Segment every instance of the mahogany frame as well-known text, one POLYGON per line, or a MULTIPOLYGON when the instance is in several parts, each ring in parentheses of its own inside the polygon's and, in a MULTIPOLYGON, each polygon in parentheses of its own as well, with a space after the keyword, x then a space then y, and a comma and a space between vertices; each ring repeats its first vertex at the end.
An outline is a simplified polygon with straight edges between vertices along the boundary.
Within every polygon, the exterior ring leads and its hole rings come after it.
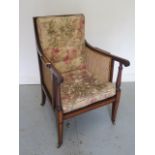
POLYGON ((42 107, 45 103, 46 96, 48 98, 50 102, 53 106, 53 108, 56 113, 57 120, 58 134, 58 148, 62 145, 63 141, 63 128, 64 120, 66 120, 72 117, 76 116, 94 109, 96 109, 105 105, 112 103, 112 114, 111 119, 113 124, 115 124, 116 116, 119 104, 121 93, 121 81, 123 65, 126 67, 130 65, 129 61, 123 58, 113 55, 110 53, 106 51, 92 46, 86 41, 85 42, 86 47, 87 47, 91 49, 95 52, 97 52, 105 56, 105 55, 111 58, 112 59, 111 64, 110 77, 109 81, 113 82, 113 77, 114 63, 116 60, 119 64, 118 73, 116 83, 116 95, 107 99, 92 104, 77 110, 66 113, 64 113, 62 107, 61 103, 60 90, 60 85, 63 81, 64 80, 62 75, 61 74, 54 66, 48 58, 43 54, 39 40, 39 36, 38 35, 36 21, 37 17, 34 17, 33 19, 36 43, 38 60, 40 72, 41 86, 42 99, 41 103, 42 107), (43 78, 42 63, 48 68, 49 68, 53 81, 52 80, 53 86, 53 95, 51 96, 46 87, 44 83, 43 78))

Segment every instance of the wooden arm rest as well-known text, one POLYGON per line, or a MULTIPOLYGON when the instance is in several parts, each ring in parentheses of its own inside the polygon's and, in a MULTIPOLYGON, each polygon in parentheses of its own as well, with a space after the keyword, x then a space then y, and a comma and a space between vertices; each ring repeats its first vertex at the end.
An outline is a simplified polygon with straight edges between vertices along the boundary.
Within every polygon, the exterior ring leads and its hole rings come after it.
POLYGON ((57 83, 59 84, 63 82, 63 78, 61 74, 55 67, 48 59, 47 57, 46 59, 46 55, 45 57, 42 52, 41 53, 39 49, 38 48, 38 53, 42 62, 49 68, 52 73, 56 78, 57 83))
POLYGON ((100 52, 98 53, 103 54, 110 57, 114 60, 119 62, 125 66, 126 66, 126 67, 130 65, 130 62, 126 59, 113 55, 110 53, 104 50, 94 47, 91 45, 86 41, 85 42, 87 47, 93 50, 93 51, 100 52))
POLYGON ((48 67, 51 72, 53 77, 52 76, 53 80, 53 91, 55 100, 56 106, 57 111, 62 111, 62 107, 60 97, 60 85, 63 81, 64 80, 62 76, 54 66, 46 57, 47 56, 44 56, 42 52, 41 53, 39 49, 38 52, 38 56, 39 54, 41 61, 46 65, 44 66, 48 67))

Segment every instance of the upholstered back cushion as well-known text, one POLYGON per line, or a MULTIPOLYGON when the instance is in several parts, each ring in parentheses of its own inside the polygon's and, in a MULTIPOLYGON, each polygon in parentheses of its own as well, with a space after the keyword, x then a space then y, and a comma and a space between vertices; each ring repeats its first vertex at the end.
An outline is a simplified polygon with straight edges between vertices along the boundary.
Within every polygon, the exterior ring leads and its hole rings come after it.
POLYGON ((77 14, 79 15, 74 15, 54 16, 38 17, 37 20, 37 26, 39 37, 41 47, 43 51, 43 52, 48 59, 53 62, 53 63, 58 70, 63 73, 69 71, 82 68, 84 67, 84 62, 83 58, 84 50, 84 16, 81 14, 77 14))

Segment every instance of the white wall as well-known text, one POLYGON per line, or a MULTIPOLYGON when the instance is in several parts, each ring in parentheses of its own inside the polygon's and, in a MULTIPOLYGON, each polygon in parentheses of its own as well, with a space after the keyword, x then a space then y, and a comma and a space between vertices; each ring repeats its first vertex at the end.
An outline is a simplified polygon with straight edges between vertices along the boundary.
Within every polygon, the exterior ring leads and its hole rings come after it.
POLYGON ((86 18, 86 38, 91 44, 99 47, 109 51, 114 54, 124 57, 130 60, 131 66, 127 68, 124 68, 123 77, 123 81, 134 81, 134 65, 135 67, 134 58, 134 0, 20 0, 20 78, 20 84, 24 84, 39 83, 39 75, 37 57, 36 52, 34 35, 32 19, 33 16, 59 14, 84 13, 86 18))

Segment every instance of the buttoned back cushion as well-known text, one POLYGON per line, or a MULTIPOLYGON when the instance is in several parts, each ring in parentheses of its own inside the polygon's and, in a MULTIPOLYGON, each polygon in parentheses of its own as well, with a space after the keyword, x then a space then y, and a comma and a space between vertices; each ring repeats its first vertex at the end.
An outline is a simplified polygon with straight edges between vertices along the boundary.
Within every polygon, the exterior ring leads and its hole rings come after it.
POLYGON ((84 16, 81 14, 77 15, 57 16, 52 16, 38 17, 37 20, 37 26, 41 47, 46 57, 52 61, 57 69, 62 73, 85 67, 84 66, 84 31, 84 16))

